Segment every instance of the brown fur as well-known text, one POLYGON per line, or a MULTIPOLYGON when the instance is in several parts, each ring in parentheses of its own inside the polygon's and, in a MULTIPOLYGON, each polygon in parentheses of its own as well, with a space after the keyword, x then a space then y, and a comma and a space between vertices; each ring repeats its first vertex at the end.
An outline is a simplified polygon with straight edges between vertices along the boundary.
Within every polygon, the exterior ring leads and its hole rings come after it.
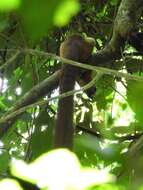
MULTIPOLYGON (((73 136, 74 132, 73 123, 73 95, 60 99, 58 105, 58 109, 56 125, 55 134, 55 147, 65 147, 71 149, 72 149, 73 143, 73 136)), ((60 56, 66 58, 70 59, 75 61, 84 62, 88 59, 91 54, 93 49, 94 43, 93 39, 85 39, 79 35, 72 35, 60 45, 60 56)), ((79 73, 80 69, 76 67, 66 64, 62 66, 62 74, 59 83, 60 90, 60 94, 61 94, 74 89, 75 82, 76 78, 79 73)))

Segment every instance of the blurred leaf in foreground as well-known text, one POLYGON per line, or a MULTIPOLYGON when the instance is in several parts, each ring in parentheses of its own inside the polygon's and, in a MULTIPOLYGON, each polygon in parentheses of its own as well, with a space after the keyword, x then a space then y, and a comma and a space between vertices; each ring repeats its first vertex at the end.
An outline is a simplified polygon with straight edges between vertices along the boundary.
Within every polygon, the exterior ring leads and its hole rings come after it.
POLYGON ((79 4, 77 0, 58 0, 60 1, 54 0, 43 0, 42 2, 39 0, 31 0, 29 3, 29 0, 24 0, 21 5, 20 12, 25 29, 29 36, 32 41, 34 41, 47 34, 47 33, 54 25, 59 26, 63 26, 68 23, 71 18, 78 12, 79 8, 79 4))
POLYGON ((73 0, 67 1, 69 0, 64 0, 63 3, 61 3, 59 7, 58 7, 54 17, 54 24, 60 27, 65 25, 68 24, 68 23, 73 16, 80 10, 80 6, 77 0, 73 0))
POLYGON ((42 188, 44 187, 48 188, 52 190, 62 189, 67 190, 71 189, 76 190, 82 189, 82 190, 90 186, 97 185, 108 182, 113 180, 113 177, 104 170, 100 171, 95 169, 86 168, 82 168, 80 164, 78 159, 75 154, 65 149, 59 149, 51 151, 48 153, 44 154, 37 159, 32 163, 28 165, 23 161, 17 160, 12 163, 12 173, 17 177, 28 181, 37 185, 42 188), (56 178, 56 182, 55 184, 55 180, 56 178))
POLYGON ((23 190, 20 186, 18 182, 15 180, 7 179, 3 179, 5 180, 0 181, 0 189, 3 190, 23 190))
POLYGON ((1 12, 6 11, 10 11, 14 9, 17 9, 19 6, 21 2, 21 0, 0 0, 0 11, 3 11, 1 12))

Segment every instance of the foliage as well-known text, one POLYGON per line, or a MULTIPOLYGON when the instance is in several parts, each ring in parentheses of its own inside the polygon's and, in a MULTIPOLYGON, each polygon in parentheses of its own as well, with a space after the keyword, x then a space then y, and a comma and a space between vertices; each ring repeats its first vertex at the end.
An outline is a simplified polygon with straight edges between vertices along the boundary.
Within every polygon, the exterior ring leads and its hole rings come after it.
MULTIPOLYGON (((19 54, 18 50, 24 50, 33 49, 58 54, 60 43, 71 33, 76 32, 96 38, 96 46, 94 53, 106 46, 111 37, 112 33, 113 25, 120 1, 118 0, 101 1, 95 0, 82 1, 72 0, 45 0, 41 1, 15 0, 0 0, 0 96, 0 117, 2 117, 16 105, 18 101, 24 100, 26 94, 37 85, 57 71, 61 66, 59 61, 39 55, 32 55, 23 52, 19 54)), ((138 153, 133 154, 130 150, 143 133, 142 118, 142 101, 143 87, 142 82, 137 82, 107 75, 103 75, 101 79, 96 83, 96 93, 92 99, 88 97, 85 92, 78 93, 75 98, 74 122, 76 127, 75 128, 74 151, 76 155, 68 152, 69 159, 74 159, 75 168, 72 168, 75 175, 81 166, 90 168, 89 175, 92 175, 92 167, 101 170, 106 170, 116 178, 116 184, 112 181, 106 184, 98 183, 101 179, 96 182, 90 189, 139 189, 143 189, 142 176, 143 171, 142 162, 142 147, 139 147, 138 153), (76 163, 80 161, 81 165, 76 163)), ((17 184, 17 180, 3 179, 8 178, 12 175, 19 177, 27 169, 32 166, 35 170, 40 159, 49 157, 52 152, 46 153, 48 151, 52 150, 55 121, 55 117, 57 109, 57 99, 38 106, 32 106, 14 120, 11 125, 10 129, 6 132, 0 142, 0 176, 2 180, 0 184, 0 189, 8 189, 11 183, 10 189, 22 189, 17 184), (18 170, 18 174, 9 174, 9 164, 11 160, 19 159, 24 160, 24 168, 16 167, 18 170), (25 162, 35 161, 27 165, 25 162), (38 157, 44 153, 43 157, 38 157)), ((133 53, 138 53, 127 42, 124 50, 122 58, 107 66, 111 68, 116 68, 123 72, 129 72, 135 75, 142 76, 143 66, 142 55, 133 53)), ((57 162, 62 158, 58 153, 53 152, 50 172, 45 175, 51 175, 57 162), (56 164, 53 162, 56 158, 56 164)), ((46 96, 41 94, 40 100, 45 100, 58 94, 58 89, 52 91, 48 91, 46 96)), ((22 178, 29 180, 33 179, 27 171, 22 178)), ((63 165, 58 164, 64 172, 67 168, 63 165)), ((83 182, 89 183, 87 173, 83 182)), ((51 177, 56 185, 59 175, 56 179, 51 177)), ((84 189, 84 186, 76 187, 72 189, 84 189)), ((139 30, 142 31, 142 25, 139 24, 139 30)), ((78 183, 75 185, 82 185, 77 177, 78 183)), ((1 135, 1 130, 4 126, 0 126, 0 137, 1 135)), ((72 161, 68 160, 70 168, 72 161)), ((139 17, 138 23, 143 20, 139 17)), ((35 98, 37 92, 31 97, 35 98)), ((32 175, 38 172, 32 171, 32 175)), ((46 166, 48 162, 42 164, 46 166)), ((43 175, 43 170, 42 172, 38 175, 43 175)), ((10 124, 7 122, 6 127, 10 124)), ((36 179, 40 180, 39 176, 36 179)))
POLYGON ((108 182, 113 181, 113 177, 106 172, 104 171, 99 171, 95 169, 86 168, 82 168, 76 156, 71 152, 65 149, 57 149, 59 150, 54 150, 41 156, 32 163, 28 165, 22 161, 18 160, 13 162, 12 167, 12 172, 14 176, 18 177, 37 185, 41 188, 48 189, 56 190, 57 189, 86 189, 90 186, 97 185, 108 182), (55 178, 56 180, 57 178, 56 183, 55 182, 55 178))

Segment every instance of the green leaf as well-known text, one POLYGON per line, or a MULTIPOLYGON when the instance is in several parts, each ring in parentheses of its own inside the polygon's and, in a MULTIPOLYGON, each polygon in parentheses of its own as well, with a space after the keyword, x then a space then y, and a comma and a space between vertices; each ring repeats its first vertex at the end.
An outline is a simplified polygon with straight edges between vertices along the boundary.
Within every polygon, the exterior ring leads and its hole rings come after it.
POLYGON ((119 1, 117 0, 110 0, 110 4, 113 6, 116 6, 117 5, 119 1))
POLYGON ((53 21, 54 15, 58 7, 63 1, 64 0, 42 0, 44 1, 38 0, 23 0, 22 3, 20 11, 20 14, 22 18, 22 21, 24 25, 30 39, 33 42, 40 39, 42 36, 46 35, 49 30, 53 25, 53 21))
MULTIPOLYGON (((24 93, 26 92, 29 91, 29 88, 30 90, 33 86, 33 80, 32 76, 30 72, 27 72, 27 74, 25 74, 24 78, 21 83, 22 87, 23 94, 24 93)), ((25 71, 26 73, 26 70, 25 71)))
POLYGON ((101 142, 96 138, 89 135, 83 135, 75 139, 75 146, 76 152, 79 152, 79 147, 82 151, 85 150, 89 152, 93 152, 93 157, 95 153, 100 159, 101 159, 107 162, 108 164, 114 162, 112 161, 116 161, 120 162, 122 159, 122 155, 120 154, 122 146, 123 145, 119 144, 121 145, 113 143, 108 145, 104 148, 102 147, 101 142))
POLYGON ((3 152, 5 153, 0 154, 0 172, 4 172, 5 171, 6 173, 6 169, 7 171, 9 164, 8 166, 9 160, 9 154, 7 152, 3 152))
POLYGON ((118 185, 114 184, 103 184, 105 185, 101 185, 101 186, 96 188, 96 190, 104 190, 102 189, 107 190, 125 190, 127 189, 123 186, 118 185))
POLYGON ((0 98, 0 110, 6 110, 7 108, 7 107, 0 98))
POLYGON ((16 9, 20 6, 21 0, 1 0, 0 3, 0 11, 10 11, 14 9, 16 9))
POLYGON ((43 110, 39 115, 36 120, 35 123, 35 130, 32 136, 31 146, 32 148, 32 159, 34 159, 41 155, 42 154, 50 150, 51 150, 52 146, 53 133, 53 129, 55 118, 48 115, 47 111, 43 110))
MULTIPOLYGON (((0 32, 3 32, 8 26, 8 17, 4 16, 6 15, 1 14, 0 17, 0 32)), ((0 39, 0 46, 4 47, 1 45, 3 45, 2 41, 4 40, 2 39, 0 39)))
POLYGON ((64 2, 60 4, 54 16, 54 24, 60 27, 65 25, 68 24, 68 23, 73 16, 76 15, 80 8, 80 6, 78 2, 76 1, 78 0, 64 0, 64 2))
MULTIPOLYGON (((50 126, 49 126, 44 130, 46 131, 41 131, 39 130, 35 132, 34 133, 32 137, 32 143, 31 141, 32 151, 32 159, 34 159, 38 157, 39 156, 52 148, 52 139, 53 135, 52 131, 53 133, 53 128, 50 126)), ((36 127, 38 127, 37 125, 36 127)))
POLYGON ((130 81, 128 82, 127 95, 127 99, 129 104, 131 108, 134 112, 135 114, 135 118, 141 123, 143 123, 143 82, 130 81))
POLYGON ((105 76, 101 77, 102 78, 98 80, 96 84, 96 89, 97 87, 95 98, 97 106, 97 107, 99 110, 104 109, 106 109, 107 104, 112 102, 113 100, 113 94, 112 96, 113 89, 115 85, 115 84, 114 80, 112 76, 104 75, 105 76))

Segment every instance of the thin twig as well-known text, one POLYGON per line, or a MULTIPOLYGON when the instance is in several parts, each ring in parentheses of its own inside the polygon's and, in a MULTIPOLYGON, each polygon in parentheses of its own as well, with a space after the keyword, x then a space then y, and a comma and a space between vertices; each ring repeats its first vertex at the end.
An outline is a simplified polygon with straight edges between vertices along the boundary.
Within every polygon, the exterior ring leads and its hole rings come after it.
POLYGON ((62 62, 66 64, 69 64, 77 67, 84 68, 84 69, 96 71, 101 72, 104 74, 113 75, 113 76, 126 78, 128 80, 142 81, 143 83, 143 77, 139 76, 131 75, 132 74, 123 73, 113 69, 110 69, 102 67, 94 66, 87 64, 78 62, 64 58, 58 56, 54 54, 41 51, 29 49, 26 49, 22 51, 25 53, 29 53, 33 55, 45 56, 50 58, 55 59, 62 62))
POLYGON ((0 67, 0 71, 1 71, 5 68, 9 66, 7 65, 9 65, 17 58, 20 53, 20 51, 18 49, 17 52, 11 57, 0 67))
MULTIPOLYGON (((128 80, 141 81, 143 82, 143 77, 139 76, 136 76, 131 74, 120 72, 116 70, 102 67, 90 65, 88 64, 78 62, 58 56, 55 54, 42 51, 30 49, 26 49, 22 50, 19 49, 20 52, 23 53, 25 53, 38 56, 43 56, 49 58, 51 58, 57 60, 66 64, 69 64, 77 67, 84 68, 84 69, 96 71, 101 72, 104 74, 112 75, 118 77, 122 77, 128 80)), ((7 51, 14 51, 19 50, 17 49, 10 49, 7 51)), ((5 51, 2 49, 0 49, 0 51, 5 51)))
POLYGON ((102 75, 102 73, 100 72, 98 73, 97 73, 96 77, 92 79, 93 80, 89 82, 89 83, 77 90, 67 91, 69 92, 64 93, 54 97, 49 98, 46 100, 39 101, 35 103, 25 106, 9 114, 2 117, 1 116, 0 123, 1 124, 7 121, 7 122, 11 120, 11 119, 16 117, 27 110, 28 109, 32 107, 39 106, 41 106, 52 100, 57 99, 66 98, 64 97, 70 96, 81 91, 84 91, 92 87, 95 83, 102 75))

